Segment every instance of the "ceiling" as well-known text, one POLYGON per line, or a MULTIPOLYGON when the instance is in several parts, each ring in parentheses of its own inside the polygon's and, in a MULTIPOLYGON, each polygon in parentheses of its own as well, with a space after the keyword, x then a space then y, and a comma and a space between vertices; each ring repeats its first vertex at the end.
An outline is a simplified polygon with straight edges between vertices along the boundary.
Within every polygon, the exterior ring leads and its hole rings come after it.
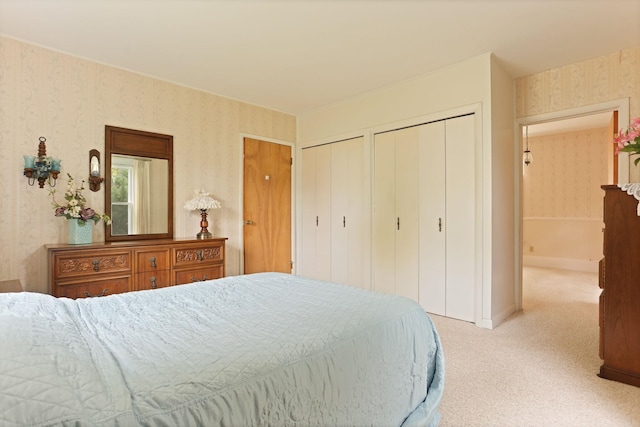
POLYGON ((515 78, 614 52, 640 44, 640 0, 231 0, 0 0, 0 34, 73 55, 219 95, 293 114, 301 114, 490 52, 494 53, 501 65, 515 78))

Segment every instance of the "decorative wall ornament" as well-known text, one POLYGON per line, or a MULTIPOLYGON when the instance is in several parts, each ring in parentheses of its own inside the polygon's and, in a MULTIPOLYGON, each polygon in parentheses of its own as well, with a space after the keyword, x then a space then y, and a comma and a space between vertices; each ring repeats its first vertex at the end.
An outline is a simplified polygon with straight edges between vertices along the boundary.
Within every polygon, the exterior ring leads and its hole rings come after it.
POLYGON ((39 187, 44 188, 45 182, 48 182, 51 187, 55 186, 58 175, 60 171, 61 163, 61 159, 55 159, 46 155, 46 137, 40 137, 39 140, 38 155, 36 156, 24 155, 24 170, 23 174, 28 178, 28 182, 30 186, 34 185, 35 181, 39 181, 39 187))
POLYGON ((90 172, 88 180, 91 191, 96 192, 100 190, 101 184, 104 180, 104 178, 100 177, 100 167, 101 169, 100 160, 100 152, 95 149, 91 149, 89 155, 89 168, 90 172))

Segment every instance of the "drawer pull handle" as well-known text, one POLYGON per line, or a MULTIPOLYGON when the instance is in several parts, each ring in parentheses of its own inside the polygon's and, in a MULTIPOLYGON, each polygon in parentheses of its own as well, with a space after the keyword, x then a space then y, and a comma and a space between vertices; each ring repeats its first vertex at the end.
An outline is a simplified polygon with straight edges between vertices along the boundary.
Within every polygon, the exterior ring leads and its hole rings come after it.
POLYGON ((98 261, 97 259, 92 261, 94 271, 98 272, 99 270, 99 259, 98 261))
POLYGON ((196 252, 198 261, 203 261, 203 251, 201 250, 199 250, 196 252))
POLYGON ((108 293, 108 289, 105 288, 102 292, 101 294, 95 295, 91 295, 88 291, 84 291, 83 294, 86 297, 90 298, 106 296, 108 293))
POLYGON ((156 258, 154 257, 150 257, 149 259, 151 266, 151 268, 156 269, 156 258))
POLYGON ((202 279, 202 281, 206 281, 208 278, 206 274, 205 274, 202 279))
POLYGON ((150 279, 151 284, 151 288, 154 289, 158 288, 157 287, 156 280, 156 278, 152 276, 150 279))
POLYGON ((209 280, 208 279, 207 274, 203 275, 202 279, 198 279, 194 276, 191 276, 191 282, 197 282, 209 280))

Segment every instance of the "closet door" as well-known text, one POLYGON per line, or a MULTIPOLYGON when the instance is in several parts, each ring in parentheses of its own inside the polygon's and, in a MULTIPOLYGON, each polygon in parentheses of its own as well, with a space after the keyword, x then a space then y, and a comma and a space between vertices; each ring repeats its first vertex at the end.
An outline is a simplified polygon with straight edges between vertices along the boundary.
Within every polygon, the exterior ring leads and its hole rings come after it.
POLYGON ((396 179, 396 159, 395 132, 385 132, 374 136, 374 220, 373 239, 373 290, 380 292, 395 294, 396 264, 396 209, 395 205, 396 179))
POLYGON ((395 157, 396 179, 395 191, 396 223, 396 248, 395 252, 396 262, 395 286, 397 294, 419 301, 419 240, 418 227, 420 218, 419 213, 419 201, 422 196, 419 185, 418 130, 416 126, 396 131, 395 157))
POLYGON ((445 121, 440 121, 419 126, 418 131, 420 167, 419 175, 420 211, 419 225, 420 255, 419 304, 428 312, 439 315, 446 315, 446 255, 445 251, 446 237, 445 229, 446 221, 445 197, 446 193, 445 166, 445 121))
POLYGON ((364 194, 365 190, 364 160, 364 138, 360 137, 331 144, 331 280, 335 282, 364 288, 368 288, 365 275, 366 257, 369 252, 365 246, 367 242, 365 238, 368 225, 366 218, 364 194))
POLYGON ((475 321, 475 227, 475 121, 473 115, 450 119, 445 121, 446 146, 446 316, 468 321, 475 321))
POLYGON ((302 149, 302 251, 301 274, 308 277, 323 280, 331 280, 331 261, 330 257, 331 245, 330 233, 331 199, 330 163, 331 157, 330 145, 302 149))
POLYGON ((418 150, 417 131, 414 127, 375 135, 374 146, 375 153, 374 194, 374 290, 405 296, 418 301, 419 252, 417 225, 419 220, 418 185, 418 150))

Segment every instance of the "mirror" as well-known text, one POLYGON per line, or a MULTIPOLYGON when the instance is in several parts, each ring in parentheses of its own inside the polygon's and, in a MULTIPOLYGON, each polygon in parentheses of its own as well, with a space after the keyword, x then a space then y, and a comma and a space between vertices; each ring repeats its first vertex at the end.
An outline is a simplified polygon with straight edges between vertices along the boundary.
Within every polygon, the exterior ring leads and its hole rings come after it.
POLYGON ((172 136, 109 126, 105 126, 105 210, 112 220, 111 225, 106 226, 105 241, 113 241, 152 239, 166 239, 173 238, 173 163, 172 136))

